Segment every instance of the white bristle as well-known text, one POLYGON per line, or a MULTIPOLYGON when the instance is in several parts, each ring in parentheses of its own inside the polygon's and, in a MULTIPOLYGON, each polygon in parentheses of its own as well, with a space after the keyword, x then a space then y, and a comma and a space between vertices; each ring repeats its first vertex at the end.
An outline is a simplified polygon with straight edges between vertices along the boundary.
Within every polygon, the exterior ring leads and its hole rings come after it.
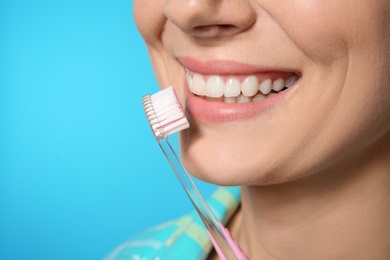
POLYGON ((177 132, 185 129, 189 127, 189 124, 185 114, 179 101, 172 86, 160 91, 155 94, 150 96, 148 95, 143 98, 143 103, 144 109, 148 119, 150 125, 157 139, 165 138, 170 135, 177 132))

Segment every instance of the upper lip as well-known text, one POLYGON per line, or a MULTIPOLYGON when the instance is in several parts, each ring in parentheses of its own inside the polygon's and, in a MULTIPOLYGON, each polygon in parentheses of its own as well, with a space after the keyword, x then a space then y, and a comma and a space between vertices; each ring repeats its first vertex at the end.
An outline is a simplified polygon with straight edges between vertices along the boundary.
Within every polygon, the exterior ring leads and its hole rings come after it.
POLYGON ((194 72, 207 75, 247 75, 263 73, 272 72, 292 72, 298 75, 300 75, 299 71, 289 68, 280 68, 268 66, 262 66, 260 67, 255 65, 247 64, 235 61, 225 60, 213 60, 201 61, 197 59, 190 57, 179 57, 178 61, 187 69, 194 72))

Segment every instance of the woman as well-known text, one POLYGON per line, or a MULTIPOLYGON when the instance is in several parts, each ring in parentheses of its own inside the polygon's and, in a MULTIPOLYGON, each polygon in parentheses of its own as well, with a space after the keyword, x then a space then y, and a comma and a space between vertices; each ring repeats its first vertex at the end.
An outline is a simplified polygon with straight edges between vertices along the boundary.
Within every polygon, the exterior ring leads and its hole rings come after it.
MULTIPOLYGON (((181 151, 186 168, 196 177, 215 184, 241 186, 241 207, 229 221, 228 227, 250 259, 389 259, 390 253, 390 0, 339 1, 293 0, 288 1, 270 0, 165 0, 156 1, 134 0, 134 14, 137 25, 147 45, 158 82, 161 88, 172 84, 186 108, 191 127, 181 134, 181 151)), ((216 256, 210 253, 208 259, 216 256)))

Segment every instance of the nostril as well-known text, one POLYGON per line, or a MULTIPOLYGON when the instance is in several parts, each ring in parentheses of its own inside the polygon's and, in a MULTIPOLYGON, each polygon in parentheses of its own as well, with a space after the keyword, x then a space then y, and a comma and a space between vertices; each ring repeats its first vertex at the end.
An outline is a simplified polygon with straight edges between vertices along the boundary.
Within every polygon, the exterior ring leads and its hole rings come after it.
POLYGON ((192 28, 192 34, 195 36, 208 38, 217 37, 224 37, 233 35, 239 32, 240 28, 236 26, 229 24, 219 24, 215 25, 208 25, 196 26, 192 28))
POLYGON ((164 0, 164 13, 167 20, 187 35, 200 39, 202 38, 209 39, 223 38, 236 35, 249 29, 256 23, 258 12, 252 3, 256 0, 181 0, 164 0))

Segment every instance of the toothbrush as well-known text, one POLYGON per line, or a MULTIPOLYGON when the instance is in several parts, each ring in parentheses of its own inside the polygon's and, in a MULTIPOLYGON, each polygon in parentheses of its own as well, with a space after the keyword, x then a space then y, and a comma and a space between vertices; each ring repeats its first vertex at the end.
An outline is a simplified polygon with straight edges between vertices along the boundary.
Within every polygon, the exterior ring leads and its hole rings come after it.
POLYGON ((168 141, 168 136, 179 131, 189 128, 189 124, 185 114, 172 86, 160 91, 153 95, 147 95, 143 97, 142 101, 145 112, 151 128, 159 145, 175 173, 207 229, 207 232, 218 255, 223 260, 230 260, 234 259, 241 260, 247 260, 248 258, 244 252, 240 248, 237 242, 233 239, 228 230, 222 223, 218 221, 207 204, 197 188, 191 177, 183 167, 179 158, 168 141))

